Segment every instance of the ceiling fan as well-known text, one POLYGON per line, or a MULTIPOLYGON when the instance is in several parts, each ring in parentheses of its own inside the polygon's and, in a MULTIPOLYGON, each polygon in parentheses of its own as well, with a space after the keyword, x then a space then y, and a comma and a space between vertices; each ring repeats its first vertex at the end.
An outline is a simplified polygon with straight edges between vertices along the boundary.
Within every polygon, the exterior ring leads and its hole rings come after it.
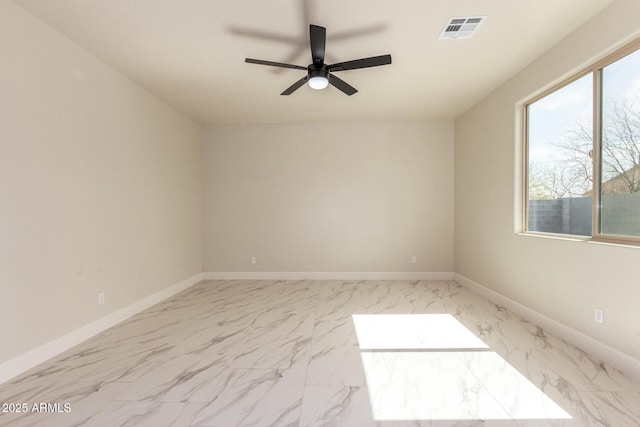
POLYGON ((281 93, 281 95, 289 95, 298 89, 307 82, 312 89, 324 89, 330 84, 350 96, 357 92, 357 89, 335 76, 333 72, 386 65, 391 63, 391 55, 384 55, 359 59, 328 65, 324 63, 326 39, 326 28, 314 25, 310 25, 310 43, 312 58, 312 63, 305 67, 296 65, 277 62, 246 58, 244 62, 262 65, 303 70, 307 70, 307 75, 302 78, 281 93))

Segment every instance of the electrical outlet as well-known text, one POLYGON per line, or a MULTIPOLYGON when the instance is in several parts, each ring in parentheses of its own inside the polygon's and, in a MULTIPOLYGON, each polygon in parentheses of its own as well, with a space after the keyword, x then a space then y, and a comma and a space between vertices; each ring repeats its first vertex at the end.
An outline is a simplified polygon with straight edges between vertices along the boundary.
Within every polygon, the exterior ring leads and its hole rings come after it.
POLYGON ((411 263, 416 264, 417 262, 417 258, 416 256, 412 256, 411 259, 411 263))
POLYGON ((594 320, 596 323, 603 324, 604 322, 604 316, 603 309, 599 308, 595 308, 594 311, 594 320))
POLYGON ((257 262, 257 258, 254 256, 253 255, 250 259, 250 263, 253 265, 255 265, 257 262))
POLYGON ((98 295, 98 304, 100 305, 104 304, 105 300, 105 296, 104 292, 100 292, 98 295))

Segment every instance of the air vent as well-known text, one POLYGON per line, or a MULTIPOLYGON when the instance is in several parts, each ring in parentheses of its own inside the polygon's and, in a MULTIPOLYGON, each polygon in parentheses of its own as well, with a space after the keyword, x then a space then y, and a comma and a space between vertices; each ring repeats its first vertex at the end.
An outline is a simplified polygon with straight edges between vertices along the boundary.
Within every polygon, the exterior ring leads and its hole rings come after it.
POLYGON ((464 39, 471 38, 480 25, 486 18, 486 16, 475 16, 471 17, 453 17, 449 19, 438 39, 464 39))

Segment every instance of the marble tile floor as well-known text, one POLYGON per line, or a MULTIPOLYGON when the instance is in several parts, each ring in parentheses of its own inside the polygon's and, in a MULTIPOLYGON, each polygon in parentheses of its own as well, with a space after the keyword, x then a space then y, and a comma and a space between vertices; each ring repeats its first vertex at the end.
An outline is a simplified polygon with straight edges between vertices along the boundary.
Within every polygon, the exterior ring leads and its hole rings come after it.
POLYGON ((201 283, 137 315, 1 386, 0 396, 0 426, 356 426, 497 426, 577 426, 640 427, 640 384, 536 326, 450 281, 212 281, 201 283))

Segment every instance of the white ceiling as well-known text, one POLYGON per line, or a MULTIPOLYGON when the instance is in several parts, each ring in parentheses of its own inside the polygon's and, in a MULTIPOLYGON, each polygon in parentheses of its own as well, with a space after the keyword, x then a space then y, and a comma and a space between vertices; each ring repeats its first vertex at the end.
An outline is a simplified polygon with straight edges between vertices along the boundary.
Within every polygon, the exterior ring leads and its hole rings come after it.
POLYGON ((578 27, 614 1, 606 0, 303 0, 15 0, 22 6, 161 99, 202 124, 324 122, 392 120, 449 119, 458 116, 578 27), (336 74, 360 91, 350 98, 332 87, 315 92, 306 85, 290 96, 279 96, 282 91, 304 75, 304 71, 274 68, 244 63, 245 56, 306 66, 311 62, 308 41, 308 23, 327 27, 327 64, 389 53, 394 61, 388 66, 340 72, 336 74), (488 15, 472 40, 437 40, 449 17, 488 15))

